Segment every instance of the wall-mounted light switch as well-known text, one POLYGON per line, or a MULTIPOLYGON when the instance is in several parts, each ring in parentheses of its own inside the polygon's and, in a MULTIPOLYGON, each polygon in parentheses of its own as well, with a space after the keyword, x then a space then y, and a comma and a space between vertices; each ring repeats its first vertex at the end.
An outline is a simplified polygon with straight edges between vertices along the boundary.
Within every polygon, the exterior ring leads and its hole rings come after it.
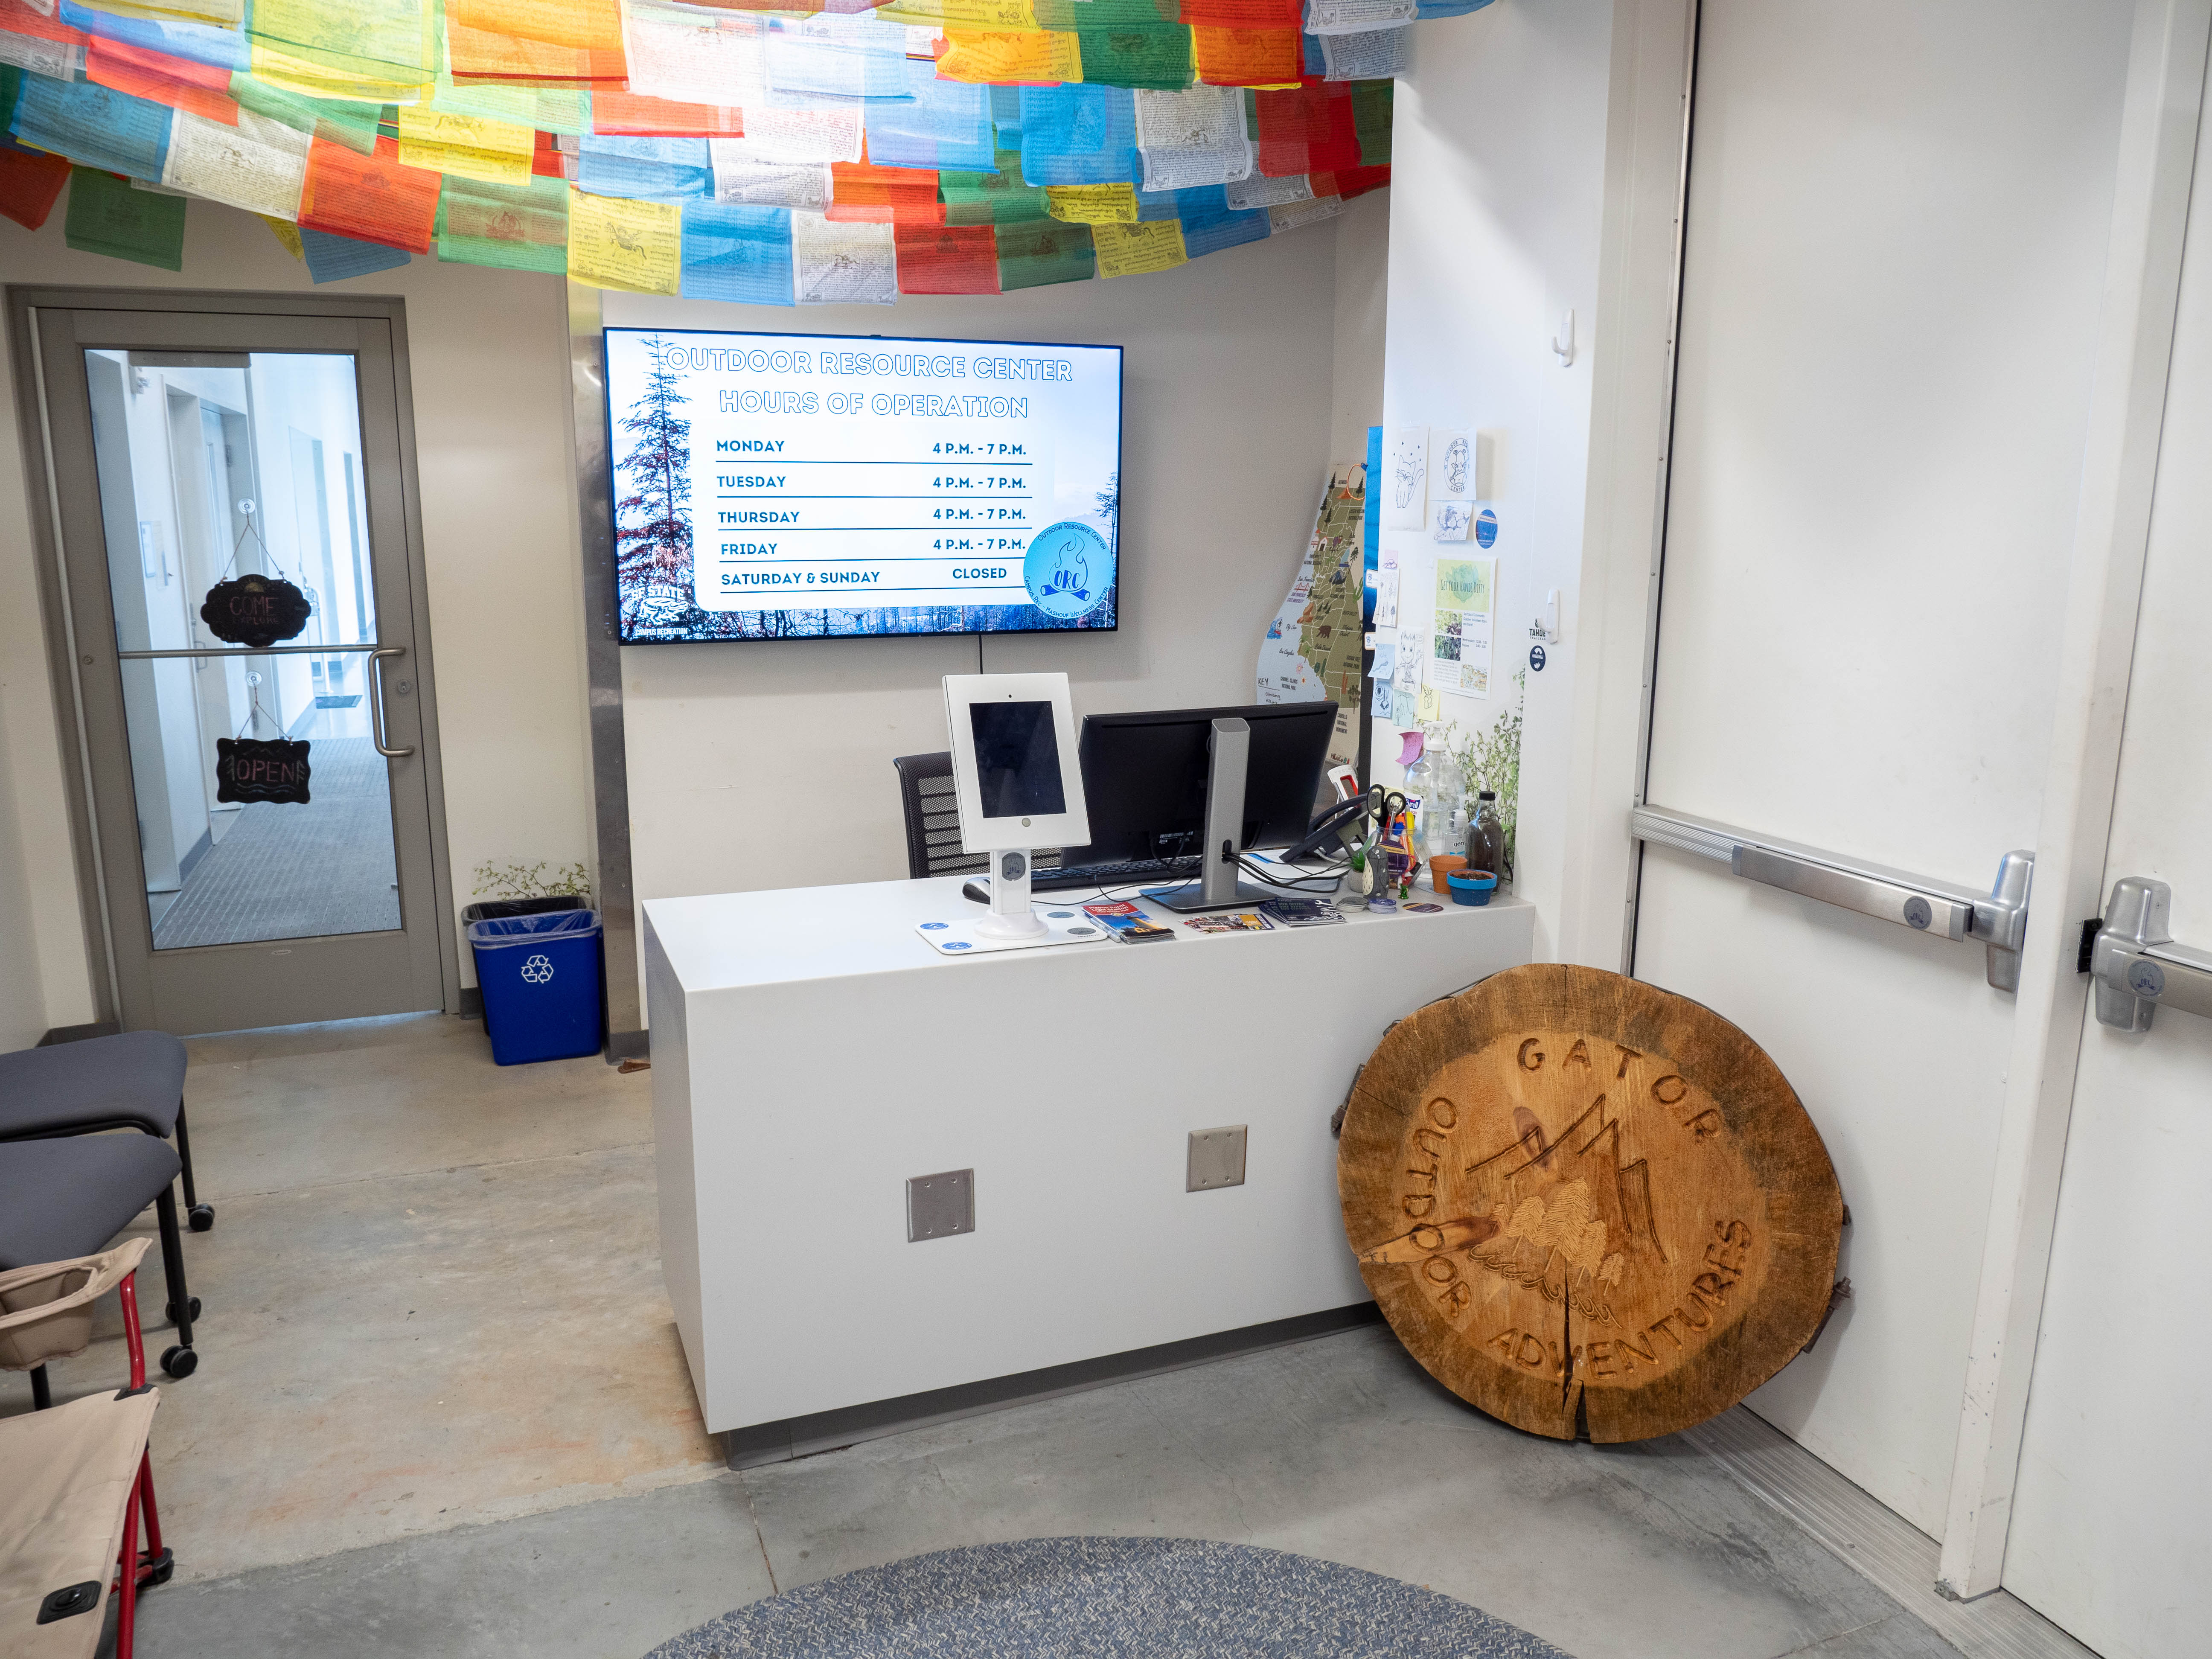
POLYGON ((1188 1138, 1186 1191, 1197 1192, 1244 1184, 1248 1127, 1240 1125, 1192 1132, 1188 1138))
POLYGON ((974 1200, 974 1171, 971 1168, 910 1178, 906 1182, 908 1242, 919 1242, 975 1231, 974 1200))

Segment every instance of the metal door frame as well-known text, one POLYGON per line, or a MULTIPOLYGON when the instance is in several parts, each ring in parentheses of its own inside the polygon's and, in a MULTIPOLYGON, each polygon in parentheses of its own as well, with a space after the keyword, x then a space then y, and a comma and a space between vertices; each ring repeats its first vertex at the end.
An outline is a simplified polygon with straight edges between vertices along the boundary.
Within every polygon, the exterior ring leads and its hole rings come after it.
POLYGON ((64 569, 59 504, 38 324, 40 311, 107 311, 383 322, 390 330, 405 562, 429 832, 436 954, 443 1011, 459 1012, 460 992, 456 917, 447 821, 404 301, 398 298, 10 284, 6 289, 9 343, 16 366, 15 391, 21 428, 28 512, 68 811, 88 980, 99 1025, 117 1025, 125 1017, 102 848, 92 807, 92 779, 77 634, 64 569))

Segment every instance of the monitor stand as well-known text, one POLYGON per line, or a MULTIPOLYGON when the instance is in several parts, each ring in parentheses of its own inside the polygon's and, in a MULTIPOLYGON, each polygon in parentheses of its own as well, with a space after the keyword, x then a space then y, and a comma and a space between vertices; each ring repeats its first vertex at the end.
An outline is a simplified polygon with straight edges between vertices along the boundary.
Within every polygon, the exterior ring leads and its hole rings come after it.
POLYGON ((1180 914, 1255 904, 1273 896, 1263 889, 1237 879, 1249 742, 1249 725, 1242 718, 1224 717, 1212 720, 1200 880, 1188 884, 1144 890, 1145 899, 1180 914))

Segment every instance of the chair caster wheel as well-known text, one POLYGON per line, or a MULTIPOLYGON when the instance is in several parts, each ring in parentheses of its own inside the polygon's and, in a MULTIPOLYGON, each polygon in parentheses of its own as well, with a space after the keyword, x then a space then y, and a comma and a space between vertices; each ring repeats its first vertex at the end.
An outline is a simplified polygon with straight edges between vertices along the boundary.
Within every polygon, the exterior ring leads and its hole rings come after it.
MULTIPOLYGON (((202 1311, 201 1298, 193 1296, 189 1301, 189 1317, 196 1322, 201 1318, 202 1311)), ((165 1310, 167 1318, 172 1324, 179 1323, 177 1304, 173 1301, 165 1304, 165 1310)))
POLYGON ((189 1231, 204 1233, 211 1230, 215 1223, 215 1212, 212 1205, 199 1204, 191 1206, 187 1213, 189 1231))
POLYGON ((172 1377, 180 1379, 190 1376, 196 1370, 198 1357, 192 1348, 173 1345, 162 1353, 160 1363, 164 1372, 172 1377))
POLYGON ((146 1574, 142 1583, 148 1587, 167 1583, 173 1576, 174 1560, 173 1549, 165 1547, 156 1559, 142 1553, 140 1559, 141 1570, 146 1574))

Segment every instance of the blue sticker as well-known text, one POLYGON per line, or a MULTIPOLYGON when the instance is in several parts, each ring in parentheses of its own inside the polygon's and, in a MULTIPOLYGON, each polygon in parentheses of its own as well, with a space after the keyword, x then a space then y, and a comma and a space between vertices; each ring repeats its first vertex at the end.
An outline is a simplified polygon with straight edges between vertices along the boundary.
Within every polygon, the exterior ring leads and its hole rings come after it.
POLYGON ((970 944, 965 940, 947 941, 941 948, 947 951, 963 951, 971 948, 970 944))
POLYGON ((1476 516, 1474 526, 1475 541, 1483 548, 1488 549, 1495 544, 1498 532, 1498 520, 1494 510, 1484 508, 1476 516))
POLYGON ((1055 920, 1063 920, 1071 918, 1074 913, 1067 910, 1059 910, 1046 913, 1048 918, 1055 920))
POLYGON ((921 925, 924 931, 943 930, 948 927, 949 924, 942 922, 932 922, 921 925))
POLYGON ((1547 659, 1544 647, 1540 644, 1531 647, 1528 659, 1531 671, 1540 672, 1546 665, 1547 659))
POLYGON ((1097 530, 1080 521, 1066 520, 1046 527, 1030 541, 1024 563, 1024 580, 1035 605, 1048 616, 1066 621, 1081 617, 1103 603, 1114 585, 1115 555, 1097 530))

